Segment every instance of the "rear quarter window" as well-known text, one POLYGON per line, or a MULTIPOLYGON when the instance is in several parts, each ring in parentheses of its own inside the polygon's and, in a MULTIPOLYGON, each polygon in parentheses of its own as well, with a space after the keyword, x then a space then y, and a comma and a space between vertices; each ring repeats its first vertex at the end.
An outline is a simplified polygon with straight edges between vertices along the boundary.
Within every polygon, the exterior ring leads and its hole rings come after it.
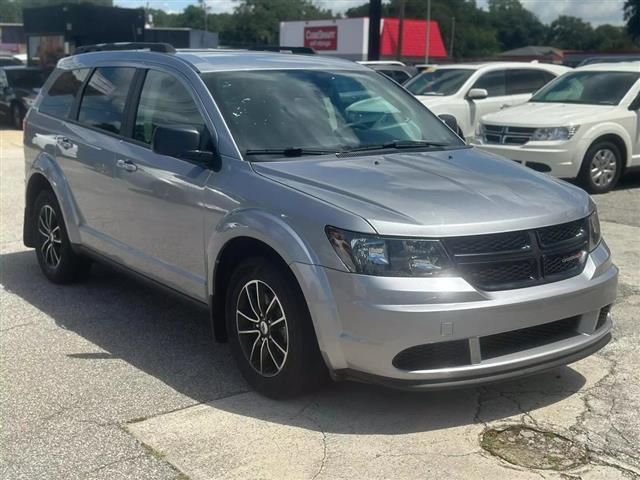
POLYGON ((40 104, 39 111, 60 118, 68 118, 75 100, 78 95, 90 69, 84 68, 74 70, 64 71, 58 76, 44 96, 40 104))

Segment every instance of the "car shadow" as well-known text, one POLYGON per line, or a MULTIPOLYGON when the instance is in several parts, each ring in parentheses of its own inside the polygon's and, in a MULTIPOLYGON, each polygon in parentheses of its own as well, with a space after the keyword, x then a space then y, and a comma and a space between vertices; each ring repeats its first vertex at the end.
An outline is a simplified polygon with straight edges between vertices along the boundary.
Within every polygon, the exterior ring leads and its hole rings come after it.
POLYGON ((41 275, 32 250, 4 254, 2 258, 2 283, 6 291, 18 296, 53 319, 58 326, 81 336, 100 348, 102 352, 71 352, 67 357, 89 361, 119 358, 195 400, 226 411, 268 422, 275 422, 326 432, 374 434, 397 434, 471 425, 483 421, 498 420, 521 414, 523 410, 543 408, 565 399, 582 388, 586 380, 580 373, 567 366, 523 379, 471 389, 428 392, 408 392, 349 382, 331 383, 314 395, 284 402, 269 400, 253 393, 241 378, 226 344, 213 345, 206 310, 186 300, 172 296, 102 265, 94 265, 91 277, 86 283, 63 286, 51 284, 41 275))

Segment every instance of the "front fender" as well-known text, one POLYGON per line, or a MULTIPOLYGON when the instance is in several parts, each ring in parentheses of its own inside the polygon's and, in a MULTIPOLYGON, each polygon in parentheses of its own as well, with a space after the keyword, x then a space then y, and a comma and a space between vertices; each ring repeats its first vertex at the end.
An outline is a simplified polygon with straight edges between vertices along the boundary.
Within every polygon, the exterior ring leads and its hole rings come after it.
MULTIPOLYGON (((254 208, 232 211, 220 221, 209 237, 207 244, 207 271, 212 273, 207 277, 210 279, 215 278, 215 268, 221 253, 227 243, 236 238, 246 237, 261 241, 276 251, 285 262, 290 265, 295 262, 307 264, 318 264, 318 258, 305 240, 284 220, 278 215, 254 208)), ((208 295, 213 295, 214 288, 213 281, 208 281, 208 295)))
POLYGON ((330 285, 320 261, 314 250, 281 216, 254 208, 233 211, 219 223, 209 239, 207 246, 207 253, 208 279, 208 296, 213 299, 215 273, 215 269, 224 247, 235 238, 246 237, 261 241, 277 252, 290 268, 301 289, 310 312, 320 350, 331 371, 346 367, 346 361, 338 340, 342 334, 342 330, 330 285))
POLYGON ((30 218, 30 209, 31 205, 29 204, 30 190, 34 184, 35 175, 42 175, 50 184, 57 199, 61 209, 70 242, 78 244, 81 243, 79 228, 82 219, 68 184, 62 171, 57 163, 50 153, 41 151, 36 157, 30 167, 28 167, 26 196, 27 200, 26 206, 28 218, 30 218))

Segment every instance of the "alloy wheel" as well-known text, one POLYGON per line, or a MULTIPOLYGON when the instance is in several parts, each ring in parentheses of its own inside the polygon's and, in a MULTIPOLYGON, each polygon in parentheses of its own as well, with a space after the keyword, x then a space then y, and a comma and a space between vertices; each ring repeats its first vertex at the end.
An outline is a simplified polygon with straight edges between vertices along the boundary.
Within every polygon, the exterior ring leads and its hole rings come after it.
POLYGON ((59 266, 62 256, 62 243, 61 230, 56 213, 52 206, 46 204, 41 209, 38 216, 38 232, 44 239, 40 247, 41 253, 45 263, 50 268, 55 269, 59 266))
POLYGON ((260 280, 250 280, 243 287, 238 296, 236 308, 236 323, 238 338, 242 351, 247 361, 256 372, 265 377, 272 377, 280 373, 286 362, 289 349, 289 335, 286 315, 278 297, 268 284, 260 280))
POLYGON ((594 184, 599 187, 607 187, 614 179, 617 172, 617 161, 615 153, 606 147, 597 151, 592 158, 590 166, 590 172, 591 178, 594 184))

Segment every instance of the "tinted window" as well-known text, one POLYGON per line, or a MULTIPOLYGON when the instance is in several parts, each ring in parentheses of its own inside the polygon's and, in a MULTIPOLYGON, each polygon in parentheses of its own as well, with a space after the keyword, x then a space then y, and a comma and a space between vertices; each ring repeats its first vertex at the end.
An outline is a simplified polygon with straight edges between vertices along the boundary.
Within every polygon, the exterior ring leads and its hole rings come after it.
POLYGON ((42 88, 47 76, 43 71, 35 69, 12 69, 6 71, 9 85, 16 88, 27 88, 25 89, 42 88))
POLYGON ((97 68, 92 75, 82 97, 78 120, 89 126, 102 129, 117 134, 121 130, 128 91, 135 72, 135 68, 107 67, 105 68, 97 68))
POLYGON ((475 71, 471 69, 455 69, 451 68, 443 69, 434 69, 432 68, 421 73, 407 82, 405 86, 409 91, 415 95, 427 95, 446 96, 455 94, 475 71))
POLYGON ((506 95, 505 74, 505 70, 498 70, 483 74, 475 83, 471 88, 486 89, 489 97, 506 95))
POLYGON ((74 102, 87 75, 90 69, 77 69, 79 70, 65 71, 60 74, 51 86, 49 90, 40 103, 39 111, 51 115, 62 118, 68 117, 74 102))
POLYGON ((555 78, 553 74, 540 70, 530 69, 507 70, 507 94, 528 94, 536 92, 552 79, 555 78))
POLYGON ((408 78, 411 78, 409 74, 403 71, 399 70, 379 70, 379 73, 380 72, 388 77, 401 84, 408 80, 408 78))
POLYGON ((154 131, 157 126, 191 126, 204 133, 204 122, 193 98, 183 84, 176 78, 166 73, 150 70, 146 76, 141 94, 136 116, 134 132, 134 138, 150 145, 154 131))
POLYGON ((617 105, 632 87, 640 78, 640 73, 630 72, 602 71, 576 71, 565 74, 546 86, 532 97, 531 102, 569 103, 603 105, 617 105))

